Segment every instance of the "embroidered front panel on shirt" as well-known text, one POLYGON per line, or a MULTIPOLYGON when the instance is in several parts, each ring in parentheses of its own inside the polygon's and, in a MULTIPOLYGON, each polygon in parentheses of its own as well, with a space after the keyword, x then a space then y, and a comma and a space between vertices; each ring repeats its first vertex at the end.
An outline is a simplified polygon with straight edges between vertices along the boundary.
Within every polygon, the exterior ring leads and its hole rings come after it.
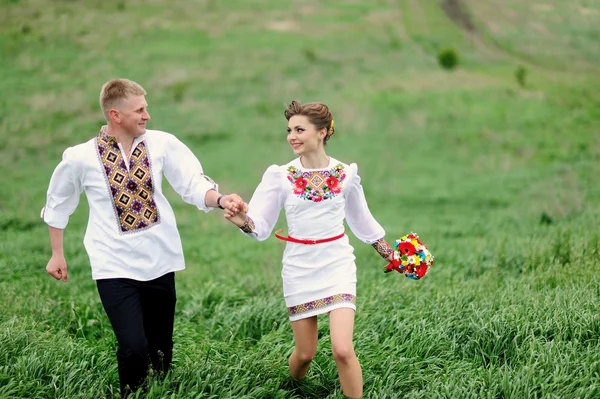
POLYGON ((101 132, 97 142, 97 152, 104 171, 111 194, 115 213, 121 233, 130 233, 145 229, 161 221, 154 198, 154 190, 151 169, 151 164, 146 145, 144 141, 139 142, 130 157, 128 170, 123 159, 120 149, 114 137, 101 132))
POLYGON ((288 307, 288 313, 290 317, 292 317, 308 313, 322 309, 327 308, 340 303, 350 303, 354 305, 356 304, 356 296, 351 294, 343 293, 312 301, 302 304, 294 306, 288 307))
POLYGON ((330 170, 316 171, 303 171, 291 166, 288 169, 288 179, 291 183, 293 192, 299 197, 305 200, 316 202, 332 198, 341 192, 342 186, 346 176, 343 165, 339 164, 330 170))

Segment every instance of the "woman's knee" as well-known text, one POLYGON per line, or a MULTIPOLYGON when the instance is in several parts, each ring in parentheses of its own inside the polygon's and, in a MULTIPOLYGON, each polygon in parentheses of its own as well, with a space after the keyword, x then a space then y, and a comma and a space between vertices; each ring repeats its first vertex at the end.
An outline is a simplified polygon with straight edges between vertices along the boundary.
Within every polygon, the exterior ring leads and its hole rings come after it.
POLYGON ((337 344, 333 343, 332 348, 333 355, 336 362, 346 363, 353 359, 355 356, 354 350, 352 344, 337 344))
POLYGON ((306 364, 310 363, 314 359, 316 352, 315 350, 298 350, 297 348, 296 353, 296 357, 298 361, 304 364, 306 364))

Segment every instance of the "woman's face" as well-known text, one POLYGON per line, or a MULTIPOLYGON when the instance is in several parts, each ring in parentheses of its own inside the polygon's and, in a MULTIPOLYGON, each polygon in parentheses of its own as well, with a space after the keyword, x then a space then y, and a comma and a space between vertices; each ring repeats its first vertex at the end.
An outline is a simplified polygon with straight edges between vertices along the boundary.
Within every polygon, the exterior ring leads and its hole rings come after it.
POLYGON ((323 146, 323 139, 327 133, 325 128, 318 130, 316 126, 304 115, 293 115, 288 122, 288 130, 287 140, 296 155, 305 155, 315 151, 323 146))

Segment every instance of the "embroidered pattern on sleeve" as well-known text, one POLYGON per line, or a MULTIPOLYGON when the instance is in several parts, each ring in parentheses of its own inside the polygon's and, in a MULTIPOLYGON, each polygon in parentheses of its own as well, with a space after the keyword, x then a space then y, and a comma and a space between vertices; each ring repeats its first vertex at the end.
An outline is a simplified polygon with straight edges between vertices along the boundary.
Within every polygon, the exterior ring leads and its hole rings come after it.
POLYGON ((377 241, 371 244, 376 251, 383 257, 381 258, 387 259, 389 256, 393 251, 390 245, 386 242, 384 238, 382 238, 377 241))
POLYGON ((240 228, 244 233, 249 233, 247 234, 253 233, 255 229, 255 225, 253 220, 249 217, 246 217, 246 219, 244 223, 240 228))
POLYGON ((206 174, 202 174, 202 177, 213 186, 214 191, 215 190, 217 189, 217 185, 214 181, 213 179, 212 179, 208 176, 206 174))
POLYGON ((101 131, 97 139, 97 154, 106 178, 107 185, 111 196, 116 219, 119 224, 119 234, 131 233, 146 229, 160 222, 160 216, 154 198, 154 189, 151 170, 151 161, 144 141, 139 142, 131 154, 129 170, 126 166, 115 138, 101 131))

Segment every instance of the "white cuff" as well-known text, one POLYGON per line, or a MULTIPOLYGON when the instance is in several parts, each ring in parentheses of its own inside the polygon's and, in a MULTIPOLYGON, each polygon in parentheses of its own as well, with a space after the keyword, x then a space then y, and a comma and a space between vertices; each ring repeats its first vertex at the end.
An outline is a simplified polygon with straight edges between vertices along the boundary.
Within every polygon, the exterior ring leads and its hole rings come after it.
POLYGON ((218 192, 218 184, 217 184, 213 182, 213 186, 209 187, 203 192, 198 193, 198 197, 195 203, 198 209, 203 211, 207 213, 212 210, 218 208, 216 207, 210 207, 206 205, 206 195, 209 191, 213 190, 217 192, 218 192))
POLYGON ((65 229, 68 223, 69 219, 69 215, 62 214, 53 210, 50 208, 45 207, 42 208, 40 217, 44 220, 45 223, 52 227, 60 229, 65 229))

